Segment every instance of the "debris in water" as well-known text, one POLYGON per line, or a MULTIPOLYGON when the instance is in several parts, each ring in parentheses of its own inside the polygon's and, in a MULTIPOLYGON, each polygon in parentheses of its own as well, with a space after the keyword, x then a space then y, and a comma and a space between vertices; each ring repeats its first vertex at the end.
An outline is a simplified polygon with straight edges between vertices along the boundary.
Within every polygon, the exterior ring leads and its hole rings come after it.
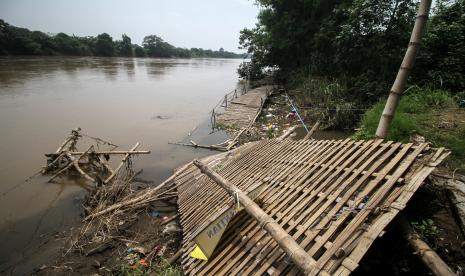
POLYGON ((58 148, 55 153, 48 153, 44 155, 47 157, 47 164, 42 171, 43 174, 52 174, 49 182, 66 173, 77 173, 96 185, 107 184, 114 178, 125 163, 131 167, 130 157, 135 154, 147 154, 151 151, 137 151, 138 143, 129 151, 114 151, 117 146, 102 139, 83 134, 81 132, 81 128, 77 128, 72 130, 70 135, 58 148), (85 151, 79 151, 77 147, 78 141, 84 136, 95 141, 95 144, 91 144, 85 151), (107 163, 112 155, 123 155, 122 161, 116 169, 112 169, 107 163), (109 150, 100 150, 99 144, 114 146, 109 150))

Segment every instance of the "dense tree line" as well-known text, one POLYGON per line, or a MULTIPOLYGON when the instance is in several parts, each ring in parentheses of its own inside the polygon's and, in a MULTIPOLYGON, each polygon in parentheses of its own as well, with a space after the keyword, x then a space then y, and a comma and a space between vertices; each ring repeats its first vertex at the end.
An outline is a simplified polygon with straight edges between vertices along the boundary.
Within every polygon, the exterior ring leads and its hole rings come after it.
MULTIPOLYGON (((394 78, 403 57, 415 19, 418 1, 410 0, 255 0, 261 8, 255 28, 241 30, 240 45, 252 55, 252 62, 242 64, 238 72, 244 77, 259 78, 264 68, 279 68, 280 77, 288 81, 299 77, 323 77, 345 84, 347 98, 365 103, 377 101, 380 96, 385 95, 394 78)), ((429 85, 455 92, 465 90, 465 0, 437 1, 431 14, 418 60, 410 80, 410 84, 429 85)))
POLYGON ((21 28, 13 26, 0 19, 0 55, 62 55, 85 56, 131 56, 142 57, 146 56, 153 57, 177 57, 182 58, 201 57, 224 58, 239 58, 244 56, 236 53, 225 51, 222 47, 218 50, 207 50, 200 48, 191 48, 191 49, 175 47, 156 35, 150 35, 145 37, 141 46, 132 43, 130 37, 123 33, 121 40, 114 40, 109 34, 105 33, 100 34, 95 37, 89 36, 85 37, 71 36, 64 33, 59 33, 55 35, 48 34, 38 31, 31 31, 25 28, 21 28))

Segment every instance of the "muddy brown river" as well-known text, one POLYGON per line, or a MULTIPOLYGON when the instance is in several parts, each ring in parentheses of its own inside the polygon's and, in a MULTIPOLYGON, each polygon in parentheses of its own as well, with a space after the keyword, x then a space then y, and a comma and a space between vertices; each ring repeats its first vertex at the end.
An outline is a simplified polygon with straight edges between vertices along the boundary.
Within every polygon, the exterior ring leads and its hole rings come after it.
POLYGON ((40 175, 27 179, 41 169, 45 162, 44 153, 54 151, 73 128, 82 127, 83 133, 109 140, 124 149, 128 149, 137 142, 141 142, 141 149, 151 150, 151 154, 135 158, 136 169, 144 169, 141 178, 158 183, 169 175, 174 168, 194 158, 212 153, 206 150, 171 145, 167 142, 183 141, 191 139, 203 143, 221 142, 226 138, 222 132, 209 135, 209 112, 226 93, 238 87, 238 78, 236 70, 242 60, 228 59, 164 59, 124 58, 16 57, 12 58, 0 58, 0 264, 0 274, 23 274, 47 261, 58 249, 47 244, 49 238, 59 231, 67 230, 80 221, 81 200, 85 192, 82 182, 62 180, 57 183, 47 183, 48 177, 40 175), (186 136, 195 126, 199 126, 191 137, 186 136))

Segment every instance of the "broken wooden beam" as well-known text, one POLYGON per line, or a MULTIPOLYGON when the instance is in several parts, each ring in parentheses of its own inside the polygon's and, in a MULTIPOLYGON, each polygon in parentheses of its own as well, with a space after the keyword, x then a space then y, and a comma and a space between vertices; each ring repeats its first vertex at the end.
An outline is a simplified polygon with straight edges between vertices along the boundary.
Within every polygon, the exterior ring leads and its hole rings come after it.
POLYGON ((309 275, 313 268, 313 266, 316 262, 281 226, 266 213, 242 191, 234 185, 200 161, 198 160, 193 160, 194 165, 198 167, 202 173, 204 173, 225 190, 232 196, 236 198, 244 207, 248 214, 249 214, 262 225, 263 229, 265 229, 277 243, 281 248, 301 270, 305 275, 309 275))

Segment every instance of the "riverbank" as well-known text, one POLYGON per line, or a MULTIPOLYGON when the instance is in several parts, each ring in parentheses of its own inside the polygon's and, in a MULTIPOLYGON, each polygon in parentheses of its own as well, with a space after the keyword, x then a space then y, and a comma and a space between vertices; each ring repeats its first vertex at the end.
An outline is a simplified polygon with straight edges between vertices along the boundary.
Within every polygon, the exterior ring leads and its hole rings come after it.
MULTIPOLYGON (((175 222, 164 226, 164 221, 171 218, 175 214, 165 215, 157 204, 150 205, 139 212, 137 216, 124 221, 122 229, 110 242, 106 242, 104 247, 94 245, 100 241, 92 241, 91 248, 84 251, 68 254, 52 264, 45 265, 36 270, 37 274, 74 273, 103 273, 139 275, 154 273, 172 275, 180 275, 181 271, 178 265, 166 266, 164 260, 176 255, 179 249, 180 233, 179 227, 175 222), (147 256, 156 258, 147 260, 147 256), (164 249, 159 253, 160 247, 164 249)), ((451 204, 443 204, 448 195, 446 190, 427 182, 411 202, 406 210, 407 216, 416 230, 422 235, 455 270, 460 270, 460 265, 464 259, 462 244, 458 238, 461 234, 461 229, 456 225, 451 204), (427 202, 432 206, 430 210, 419 209, 414 206, 424 206, 427 202)), ((354 273, 376 273, 389 271, 393 274, 412 273, 423 273, 427 272, 416 257, 408 253, 410 249, 395 236, 396 230, 394 225, 384 237, 378 240, 370 250, 365 258, 363 266, 354 273), (401 250, 406 254, 392 254, 391 258, 386 257, 386 244, 395 245, 390 247, 395 251, 401 250)), ((243 136, 242 143, 278 137, 289 128, 301 125, 295 107, 289 106, 289 100, 283 90, 277 90, 268 97, 256 122, 248 134, 243 136)), ((296 133, 293 139, 299 139, 301 134, 296 133)))

